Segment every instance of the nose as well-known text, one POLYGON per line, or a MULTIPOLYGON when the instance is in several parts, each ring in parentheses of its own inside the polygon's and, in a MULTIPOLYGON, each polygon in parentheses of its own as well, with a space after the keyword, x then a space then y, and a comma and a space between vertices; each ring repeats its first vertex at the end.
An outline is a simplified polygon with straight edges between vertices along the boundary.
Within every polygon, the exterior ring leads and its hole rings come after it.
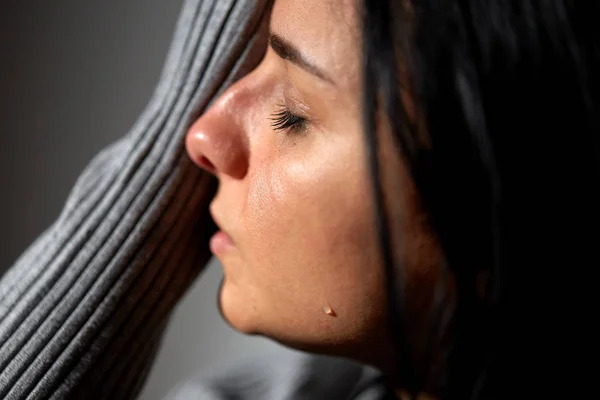
POLYGON ((248 158, 249 154, 247 138, 243 128, 243 106, 240 101, 242 88, 236 84, 219 97, 203 115, 193 123, 186 136, 186 151, 194 163, 218 177, 225 175, 238 179, 244 178, 248 169, 248 158))

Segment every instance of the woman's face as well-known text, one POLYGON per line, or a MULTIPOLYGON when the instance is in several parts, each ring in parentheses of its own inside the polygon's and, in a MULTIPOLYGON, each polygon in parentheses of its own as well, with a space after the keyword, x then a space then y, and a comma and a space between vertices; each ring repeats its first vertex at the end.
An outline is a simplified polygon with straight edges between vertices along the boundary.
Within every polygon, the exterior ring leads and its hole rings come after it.
MULTIPOLYGON (((354 0, 276 0, 272 14, 270 45, 263 60, 255 70, 233 86, 191 127, 187 139, 187 149, 193 161, 217 175, 220 189, 211 205, 211 213, 222 232, 211 239, 211 248, 224 267, 224 281, 220 295, 221 308, 230 325, 243 332, 265 335, 297 348, 349 356, 376 364, 389 350, 386 323, 385 278, 375 226, 375 212, 362 127, 361 107, 360 32, 354 0)), ((402 203, 404 210, 411 209, 412 190, 407 189, 402 203)), ((397 159, 387 163, 403 168, 397 159)), ((411 186, 405 181, 401 188, 411 186)))

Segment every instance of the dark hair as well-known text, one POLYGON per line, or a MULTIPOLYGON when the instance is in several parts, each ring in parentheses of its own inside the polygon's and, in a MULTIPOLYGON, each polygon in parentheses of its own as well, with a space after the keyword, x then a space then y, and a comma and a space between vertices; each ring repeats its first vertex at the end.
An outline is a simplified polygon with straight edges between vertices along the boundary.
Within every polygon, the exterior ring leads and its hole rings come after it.
MULTIPOLYGON (((363 1, 364 34, 364 97, 365 129, 378 209, 378 226, 386 266, 393 329, 398 338, 399 382, 414 394, 422 389, 424 371, 415 370, 405 335, 402 266, 395 265, 391 243, 381 187, 376 113, 384 110, 442 248, 457 289, 453 343, 441 397, 455 399, 501 398, 534 388, 533 370, 547 370, 550 348, 543 344, 539 333, 567 321, 568 307, 556 307, 555 301, 575 303, 575 299, 557 294, 568 286, 569 276, 597 263, 595 243, 598 215, 599 142, 598 135, 598 71, 600 67, 599 30, 600 2, 590 1, 545 0, 367 0, 363 1), (482 299, 476 292, 476 279, 481 272, 489 272, 486 296, 482 299), (416 117, 407 115, 401 95, 405 89, 417 108, 416 117), (555 285, 559 278, 564 281, 562 288, 555 285)), ((432 337, 439 337, 439 312, 432 315, 432 337)), ((566 352, 564 342, 553 343, 552 356, 566 352)), ((554 363, 555 373, 563 375, 573 365, 554 363)))

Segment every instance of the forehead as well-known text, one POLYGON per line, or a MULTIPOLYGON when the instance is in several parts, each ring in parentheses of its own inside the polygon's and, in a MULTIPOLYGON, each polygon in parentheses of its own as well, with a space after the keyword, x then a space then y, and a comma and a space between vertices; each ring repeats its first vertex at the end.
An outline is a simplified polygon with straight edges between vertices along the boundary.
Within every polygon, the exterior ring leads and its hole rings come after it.
POLYGON ((339 83, 348 84, 355 79, 358 68, 358 60, 360 45, 360 36, 358 26, 357 0, 276 0, 274 6, 271 19, 271 31, 281 36, 296 46, 310 61, 319 66, 339 83))

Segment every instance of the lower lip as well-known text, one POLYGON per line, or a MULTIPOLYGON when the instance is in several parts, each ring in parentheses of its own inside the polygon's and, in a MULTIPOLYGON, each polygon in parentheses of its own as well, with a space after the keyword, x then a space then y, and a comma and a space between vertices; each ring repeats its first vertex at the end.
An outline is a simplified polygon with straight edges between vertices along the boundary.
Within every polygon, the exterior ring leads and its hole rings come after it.
POLYGON ((234 246, 232 239, 225 233, 221 231, 216 232, 210 240, 210 249, 213 254, 220 254, 230 249, 234 246))

